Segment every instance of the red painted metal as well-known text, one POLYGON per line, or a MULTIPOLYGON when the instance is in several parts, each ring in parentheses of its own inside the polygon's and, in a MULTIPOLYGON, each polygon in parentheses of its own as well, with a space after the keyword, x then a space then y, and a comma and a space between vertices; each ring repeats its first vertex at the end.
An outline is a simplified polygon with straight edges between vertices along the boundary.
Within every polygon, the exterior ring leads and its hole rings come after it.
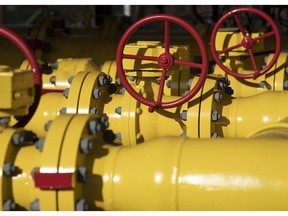
POLYGON ((48 189, 52 190, 61 189, 72 189, 73 187, 73 173, 46 173, 34 172, 34 177, 35 187, 43 189, 48 189))
POLYGON ((279 56, 281 49, 281 38, 279 30, 272 18, 262 11, 254 8, 239 8, 231 11, 227 13, 222 17, 220 19, 216 24, 213 29, 211 36, 210 43, 211 49, 211 53, 215 61, 220 68, 227 73, 237 78, 244 79, 251 79, 251 78, 255 79, 259 76, 263 75, 271 69, 276 62, 279 56), (250 74, 240 74, 236 72, 230 70, 223 64, 219 58, 219 55, 222 54, 227 53, 235 49, 242 47, 242 46, 248 49, 249 55, 254 69, 254 73, 250 74), (216 39, 216 35, 218 30, 221 26, 229 17, 233 17, 237 25, 243 36, 243 39, 241 43, 224 49, 220 51, 216 50, 215 45, 216 39), (252 13, 257 15, 261 17, 267 21, 271 26, 273 30, 258 37, 253 38, 247 35, 238 15, 242 13, 252 13), (268 65, 264 68, 261 71, 257 66, 254 54, 252 49, 257 41, 264 39, 271 36, 275 36, 276 40, 276 46, 274 55, 272 59, 268 65))
POLYGON ((122 84, 129 93, 133 97, 138 101, 148 106, 149 106, 149 112, 153 112, 155 109, 160 108, 164 109, 178 106, 190 100, 200 89, 205 81, 207 73, 208 62, 208 58, 204 43, 202 39, 198 33, 195 28, 185 21, 175 16, 164 14, 157 14, 142 18, 127 29, 120 41, 117 51, 116 56, 117 72, 122 84), (124 58, 145 60, 156 61, 161 68, 162 68, 162 72, 160 84, 157 101, 151 101, 145 98, 140 95, 132 88, 127 80, 125 74, 125 70, 122 61, 124 58), (136 30, 144 25, 156 21, 165 21, 164 42, 165 52, 158 57, 152 56, 147 56, 131 55, 123 53, 126 43, 136 30), (177 100, 168 102, 162 102, 162 98, 164 90, 166 74, 168 69, 174 65, 174 64, 187 66, 192 67, 200 68, 201 70, 200 77, 197 83, 189 93, 177 100), (202 63, 201 64, 175 59, 173 57, 169 52, 170 42, 170 22, 175 23, 179 25, 185 29, 193 36, 197 43, 199 47, 202 59, 202 63))

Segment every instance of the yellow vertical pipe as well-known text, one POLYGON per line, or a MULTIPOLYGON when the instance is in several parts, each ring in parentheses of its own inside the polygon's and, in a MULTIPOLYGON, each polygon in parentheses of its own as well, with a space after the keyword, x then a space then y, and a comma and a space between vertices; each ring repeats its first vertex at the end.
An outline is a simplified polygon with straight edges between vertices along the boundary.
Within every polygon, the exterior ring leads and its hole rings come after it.
POLYGON ((173 137, 165 137, 144 144, 131 147, 106 147, 106 154, 104 150, 99 150, 100 154, 96 158, 93 169, 93 175, 101 175, 102 181, 92 193, 101 194, 101 198, 94 202, 96 206, 105 210, 288 210, 288 147, 286 139, 200 139, 193 139, 173 137))

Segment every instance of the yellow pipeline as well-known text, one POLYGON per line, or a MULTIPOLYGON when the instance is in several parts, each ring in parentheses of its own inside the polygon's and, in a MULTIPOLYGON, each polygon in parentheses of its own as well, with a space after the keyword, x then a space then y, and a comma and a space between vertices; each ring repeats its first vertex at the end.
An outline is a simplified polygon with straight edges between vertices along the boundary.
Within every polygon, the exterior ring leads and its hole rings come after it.
POLYGON ((102 181, 93 193, 100 195, 95 202, 96 206, 108 210, 288 210, 287 202, 288 198, 288 148, 286 139, 201 139, 197 140, 173 137, 165 137, 144 144, 131 147, 104 147, 105 149, 100 150, 94 164, 93 175, 102 176, 102 181))
POLYGON ((237 98, 233 99, 231 104, 224 106, 222 112, 223 120, 220 124, 227 125, 222 127, 224 137, 243 137, 260 127, 272 123, 276 123, 287 118, 288 114, 287 110, 288 104, 288 91, 268 91, 257 95, 249 97, 241 98, 237 98))

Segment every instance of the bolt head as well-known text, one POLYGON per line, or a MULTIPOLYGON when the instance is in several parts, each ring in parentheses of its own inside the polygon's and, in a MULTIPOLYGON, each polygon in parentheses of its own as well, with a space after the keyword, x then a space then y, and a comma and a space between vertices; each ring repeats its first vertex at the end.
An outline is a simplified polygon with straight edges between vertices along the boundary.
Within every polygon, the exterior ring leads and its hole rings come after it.
POLYGON ((6 127, 6 125, 7 127, 10 121, 10 117, 3 117, 1 118, 0 119, 0 123, 1 125, 6 127))
POLYGON ((214 100, 218 103, 222 100, 223 96, 224 95, 220 92, 216 92, 214 95, 214 100))
POLYGON ((78 167, 77 172, 77 181, 81 183, 83 183, 87 182, 87 167, 81 166, 83 167, 78 167))
POLYGON ((98 111, 96 107, 92 107, 89 111, 90 114, 98 114, 98 111))
POLYGON ((122 136, 121 132, 117 132, 119 133, 115 134, 115 138, 119 140, 122 140, 122 136))
POLYGON ((100 75, 98 79, 99 83, 100 86, 107 85, 109 84, 109 80, 106 75, 100 75))
POLYGON ((67 88, 62 92, 64 93, 62 93, 65 98, 67 99, 69 94, 69 88, 67 88))
POLYGON ((32 203, 31 201, 30 207, 31 211, 40 211, 40 205, 38 197, 37 199, 35 199, 32 203))
POLYGON ((181 120, 186 121, 187 121, 187 110, 183 110, 183 111, 180 115, 181 120))
POLYGON ((217 121, 221 118, 221 114, 216 111, 213 111, 211 116, 211 120, 213 121, 217 121))
POLYGON ((76 211, 87 211, 88 209, 88 205, 85 199, 81 199, 77 201, 76 206, 76 211))
POLYGON ((95 99, 99 99, 101 96, 101 90, 99 89, 94 89, 93 92, 93 98, 95 99))
POLYGON ((11 162, 7 162, 6 164, 5 162, 3 169, 3 173, 7 176, 13 176, 11 175, 15 174, 16 170, 16 168, 11 162))
POLYGON ((124 87, 122 88, 118 91, 122 94, 124 94, 126 90, 124 87))
POLYGON ((61 114, 66 114, 67 112, 67 108, 66 107, 62 107, 60 111, 58 112, 61 114))
POLYGON ((288 80, 285 80, 284 82, 284 86, 283 86, 285 90, 288 90, 288 80))
POLYGON ((118 78, 120 77, 116 78, 116 83, 118 86, 122 85, 120 78, 118 78))
POLYGON ((68 80, 68 83, 71 85, 74 78, 74 76, 70 76, 68 80))
POLYGON ((166 82, 166 86, 169 88, 171 88, 171 80, 169 80, 166 82))
POLYGON ((185 131, 179 135, 181 136, 179 137, 186 137, 187 135, 186 131, 185 131))
POLYGON ((13 201, 9 199, 5 201, 3 205, 3 210, 6 211, 12 211, 16 209, 16 203, 13 201))
POLYGON ((48 121, 44 126, 44 130, 47 131, 48 131, 52 123, 52 120, 48 121))
POLYGON ((41 153, 42 151, 44 146, 45 140, 44 138, 39 138, 35 143, 35 145, 36 149, 38 149, 41 153))
POLYGON ((217 133, 213 133, 211 136, 211 138, 220 138, 220 135, 217 133))
POLYGON ((122 109, 122 107, 120 106, 115 109, 115 113, 118 113, 116 114, 121 115, 122 109))
POLYGON ((25 143, 25 135, 23 134, 19 134, 17 133, 12 136, 12 141, 15 146, 19 146, 25 143))
POLYGON ((51 84, 54 84, 55 86, 56 82, 56 76, 51 76, 49 80, 51 84))

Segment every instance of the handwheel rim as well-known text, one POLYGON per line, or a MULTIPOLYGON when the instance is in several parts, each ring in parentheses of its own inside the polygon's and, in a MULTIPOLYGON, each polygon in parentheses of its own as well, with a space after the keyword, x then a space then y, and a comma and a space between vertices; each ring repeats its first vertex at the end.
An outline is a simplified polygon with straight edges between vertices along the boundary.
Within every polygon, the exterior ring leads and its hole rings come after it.
MULTIPOLYGON (((268 72, 273 66, 276 62, 280 54, 281 50, 281 38, 279 30, 277 26, 271 17, 262 11, 254 8, 239 8, 231 11, 222 16, 219 20, 215 25, 212 31, 210 42, 211 52, 213 58, 218 66, 225 72, 237 78, 244 79, 255 79, 260 76, 268 72), (216 51, 215 43, 216 41, 216 37, 218 30, 223 23, 229 18, 239 14, 240 13, 253 13, 265 19, 269 23, 273 30, 273 34, 266 33, 263 35, 267 34, 266 37, 261 36, 253 39, 256 40, 260 40, 270 36, 274 35, 276 40, 276 47, 273 58, 265 68, 261 70, 255 70, 255 65, 257 63, 252 61, 254 72, 253 74, 240 74, 236 72, 230 70, 223 64, 219 58, 219 52, 223 51, 216 51)), ((247 45, 250 57, 253 53, 251 44, 247 44, 247 45)), ((244 37, 239 47, 237 44, 234 49, 238 48, 242 46, 246 47, 244 44, 245 37, 244 37)), ((248 40, 251 40, 251 37, 247 37, 248 40)))
MULTIPOLYGON (((195 28, 185 21, 175 16, 163 14, 155 14, 157 15, 148 16, 141 19, 129 27, 120 40, 116 54, 117 73, 120 79, 122 84, 125 88, 130 94, 130 95, 143 104, 149 106, 149 111, 152 112, 157 108, 165 109, 175 107, 180 105, 190 100, 201 88, 205 81, 207 73, 208 63, 208 58, 206 49, 203 40, 195 29, 195 28), (126 78, 123 66, 123 56, 129 56, 124 54, 124 50, 126 43, 133 34, 139 28, 149 23, 158 21, 164 21, 166 26, 167 22, 175 23, 179 25, 190 33, 196 41, 198 45, 201 55, 202 59, 202 63, 198 65, 195 63, 191 63, 192 66, 186 65, 184 66, 195 67, 199 67, 201 70, 200 76, 198 81, 191 91, 183 97, 179 99, 174 101, 164 102, 161 101, 160 105, 159 102, 151 101, 143 97, 136 92, 129 83, 126 78)), ((163 64, 163 70, 171 67, 171 62, 163 64)), ((184 63, 177 59, 173 59, 173 64, 179 64, 184 63)), ((166 37, 165 40, 165 51, 167 55, 167 50, 166 37)), ((170 56, 169 59, 166 55, 168 61, 170 61, 170 56)), ((164 74, 162 70, 162 78, 164 77, 163 74, 164 74)), ((155 61, 157 57, 151 60, 155 61)), ((162 65, 158 62, 160 66, 162 65)))

